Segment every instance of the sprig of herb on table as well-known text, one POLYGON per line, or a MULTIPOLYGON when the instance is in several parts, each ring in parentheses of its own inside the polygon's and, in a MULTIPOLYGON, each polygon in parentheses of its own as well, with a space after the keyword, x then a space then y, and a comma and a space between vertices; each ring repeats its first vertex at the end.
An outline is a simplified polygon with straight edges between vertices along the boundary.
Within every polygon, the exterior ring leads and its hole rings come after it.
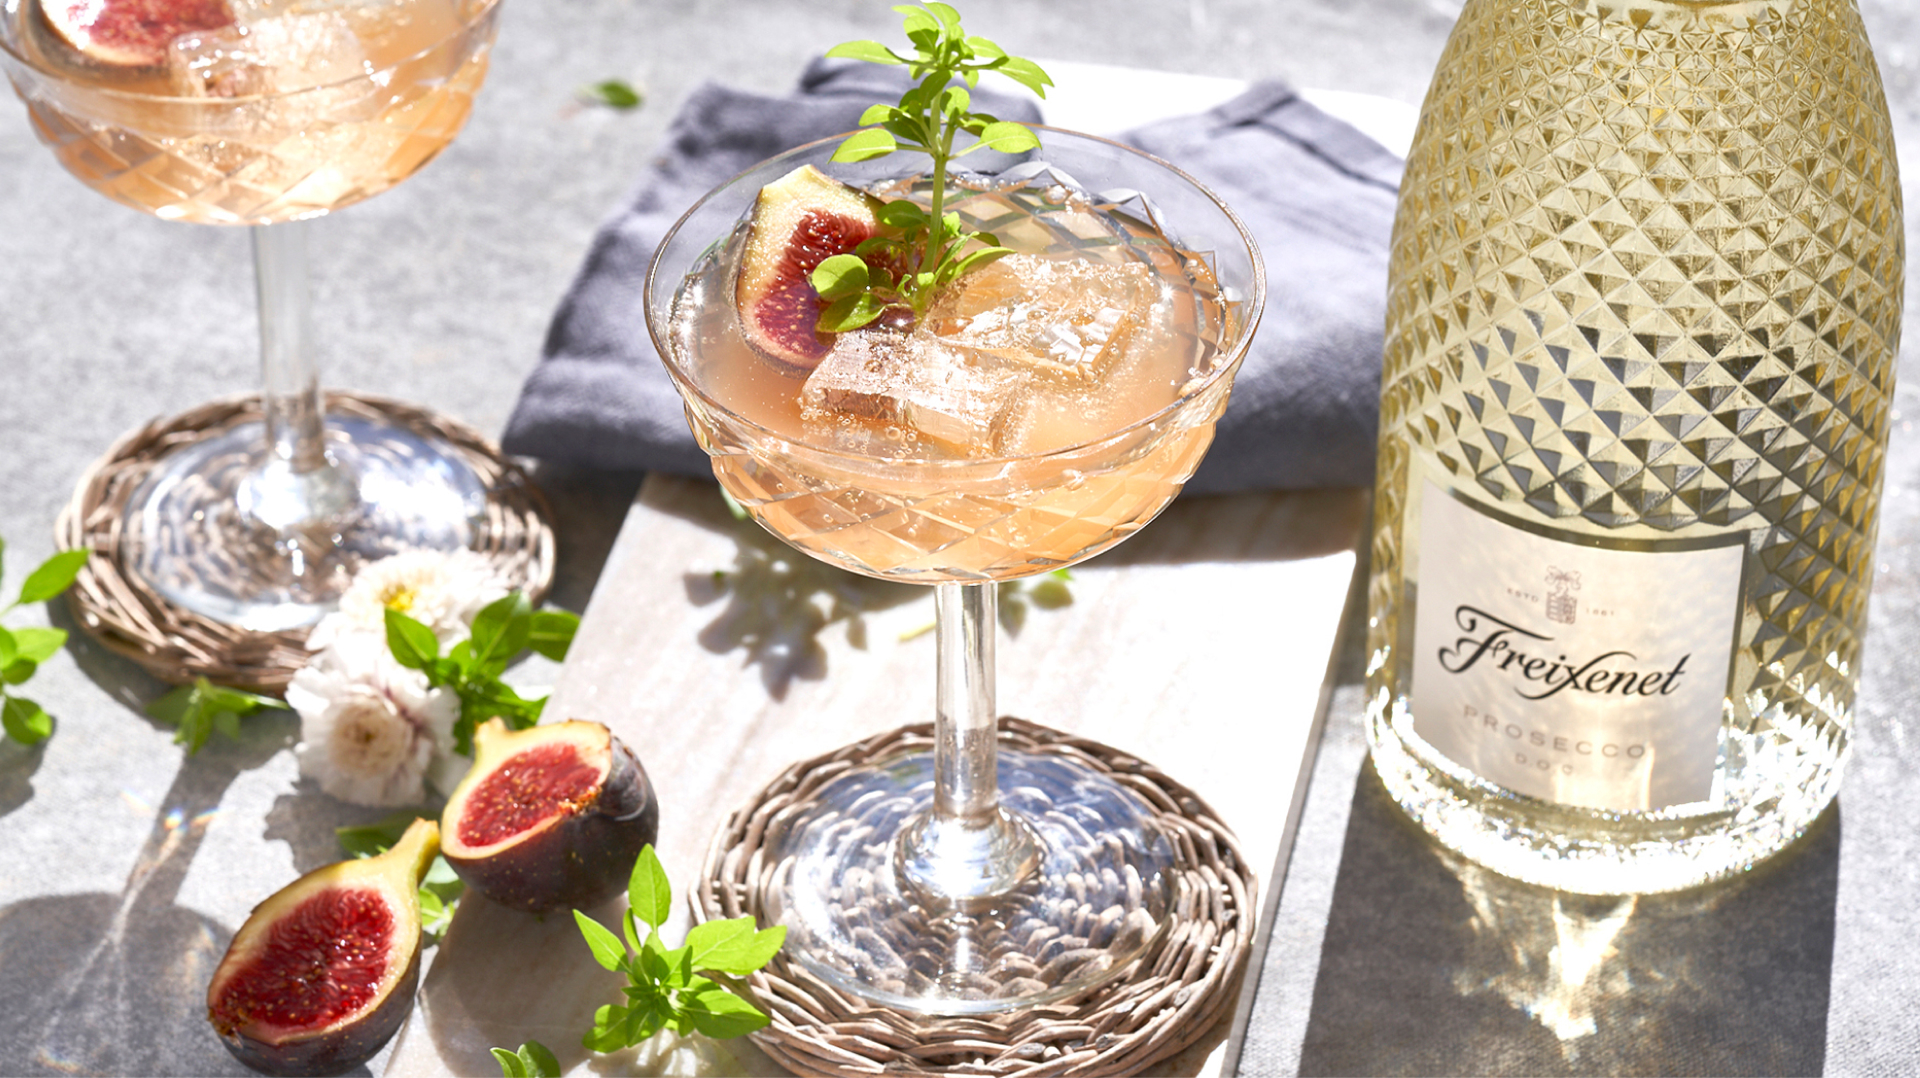
POLYGON ((561 1078, 560 1066, 554 1054, 540 1042, 536 1040, 524 1043, 516 1053, 497 1047, 489 1049, 502 1069, 502 1078, 561 1078))
POLYGON ((629 883, 629 907, 622 915, 623 938, 576 909, 575 919, 596 961, 604 968, 627 975, 626 1005, 602 1005, 582 1043, 594 1052, 611 1052, 640 1043, 664 1028, 723 1040, 765 1027, 771 1019, 747 1001, 700 972, 704 971, 743 978, 768 963, 786 939, 784 925, 757 931, 753 917, 709 921, 691 928, 682 947, 668 951, 658 933, 671 911, 670 881, 651 844, 641 850, 629 883), (637 930, 640 921, 650 928, 643 942, 637 930))
POLYGON ((971 110, 971 93, 983 71, 1005 75, 1043 98, 1051 79, 1034 61, 1011 55, 987 38, 965 35, 958 12, 947 4, 929 0, 923 4, 896 6, 914 51, 909 56, 872 40, 845 42, 829 50, 826 56, 905 66, 916 83, 893 105, 875 104, 860 117, 861 128, 836 147, 832 161, 862 162, 905 148, 926 153, 932 160, 930 205, 925 208, 908 199, 887 201, 876 215, 893 233, 863 241, 852 253, 828 257, 812 272, 811 283, 826 303, 816 327, 837 334, 869 324, 890 308, 909 308, 917 320, 925 315, 939 291, 960 276, 1012 253, 991 233, 963 230, 959 215, 944 210, 950 161, 983 148, 1015 154, 1039 147, 1039 137, 1027 126, 971 110), (977 141, 956 152, 954 143, 963 132, 977 141), (966 86, 948 85, 958 77, 966 86))
MULTIPOLYGON (((466 886, 443 857, 438 854, 418 886, 422 931, 430 942, 436 942, 445 932, 466 886)), ((370 824, 335 828, 336 837, 343 851, 352 858, 372 857, 389 849, 421 814, 413 812, 399 812, 370 824)))
MULTIPOLYGON (((59 651, 69 637, 65 630, 47 627, 25 627, 9 629, 0 626, 0 723, 6 737, 24 745, 36 745, 51 736, 53 718, 35 701, 14 693, 13 688, 29 680, 42 664, 59 651)), ((20 606, 44 602, 60 594, 73 582, 89 556, 87 549, 58 552, 27 575, 15 600, 0 610, 1 616, 20 606)), ((5 540, 0 540, 0 560, 4 557, 5 540)))
POLYGON ((460 715, 454 727, 455 752, 471 757, 473 731, 482 722, 497 716, 514 730, 529 728, 538 722, 547 698, 525 699, 501 679, 507 666, 528 648, 555 661, 563 661, 580 624, 578 616, 566 610, 533 610, 525 595, 516 591, 484 607, 474 618, 468 638, 458 642, 442 657, 439 640, 430 627, 390 607, 385 612, 386 636, 390 652, 400 665, 425 672, 430 686, 452 688, 460 700, 460 715))
POLYGON ((240 719, 259 711, 284 708, 285 704, 275 699, 215 684, 205 677, 197 677, 192 685, 179 686, 147 705, 144 711, 155 720, 176 727, 174 743, 185 746, 187 755, 196 754, 216 730, 231 740, 240 738, 240 719))

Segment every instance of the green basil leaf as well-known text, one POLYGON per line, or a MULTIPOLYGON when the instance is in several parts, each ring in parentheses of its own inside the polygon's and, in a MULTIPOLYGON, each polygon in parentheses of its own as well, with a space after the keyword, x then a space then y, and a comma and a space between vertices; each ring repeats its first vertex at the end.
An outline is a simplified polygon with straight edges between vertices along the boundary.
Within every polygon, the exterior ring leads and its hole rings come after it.
POLYGON ((860 328, 874 321, 886 309, 887 304, 869 292, 863 292, 857 295, 848 296, 834 301, 822 310, 816 328, 819 332, 840 333, 860 328))
POLYGON ((619 938, 599 923, 576 909, 574 913, 577 924, 595 959, 602 967, 612 971, 620 971, 628 954, 619 938))
POLYGON ((23 745, 34 745, 43 741, 52 733, 52 718, 39 704, 25 698, 8 696, 0 707, 0 724, 8 737, 23 745))
POLYGON ((753 917, 742 917, 729 920, 709 921, 689 931, 687 942, 693 953, 694 968, 712 970, 734 976, 745 976, 764 967, 781 947, 786 935, 786 926, 778 926, 762 931, 756 931, 753 917))
POLYGON ((666 922, 671 912, 670 881, 652 845, 644 845, 636 861, 630 880, 628 892, 631 907, 640 920, 656 930, 666 922))
POLYGON ((17 638, 10 630, 0 627, 0 668, 9 665, 17 659, 19 653, 17 638))
POLYGON ((958 117, 965 114, 971 102, 971 96, 966 89, 959 87, 948 87, 941 95, 941 111, 950 117, 958 117))
POLYGON ((1054 85, 1053 81, 1039 65, 1028 59, 1008 55, 991 69, 1000 74, 1012 79, 1038 96, 1044 99, 1046 95, 1045 87, 1054 85))
POLYGON ((626 111, 639 107, 644 101, 644 96, 629 83, 618 79, 607 79, 581 89, 580 96, 589 103, 626 111))
POLYGON ((809 283, 822 298, 831 301, 859 294, 867 289, 869 280, 868 267, 862 259, 852 254, 835 254, 821 261, 809 276, 809 283))
POLYGON ((770 1019, 747 1001, 717 985, 713 985, 698 992, 683 996, 682 1007, 684 1013, 698 1032, 716 1039, 726 1039, 755 1031, 769 1025, 770 1019))
POLYGON ((31 679, 37 669, 38 664, 31 659, 19 658, 0 669, 0 682, 11 685, 17 685, 31 679))
POLYGON ((884 203, 876 212, 876 216, 880 222, 892 228, 903 230, 926 225, 928 217, 927 210, 908 200, 893 200, 884 203))
POLYGON ((43 601, 59 594, 71 584, 90 556, 90 550, 78 549, 57 553, 33 571, 23 584, 17 603, 25 604, 43 601))
MULTIPOLYGON (((897 65, 905 62, 884 45, 876 41, 868 40, 859 40, 838 44, 828 50, 825 55, 830 58, 846 58, 882 64, 897 65)), ((862 126, 872 122, 862 119, 862 126)))
POLYGON ((494 668, 504 669, 505 664, 525 649, 530 634, 531 614, 530 604, 523 593, 515 591, 483 608, 474 618, 470 634, 473 669, 498 673, 494 668))
POLYGON ((988 125, 980 134, 979 145, 998 152, 1007 153, 1018 153, 1038 148, 1040 144, 1038 137, 1024 125, 1008 121, 1000 121, 988 125))
POLYGON ((188 710, 194 703, 197 691, 196 686, 178 686, 144 706, 144 713, 158 721, 169 726, 177 726, 182 722, 188 710))
POLYGON ((517 1054, 509 1052, 499 1047, 490 1047, 490 1051, 501 1069, 502 1078, 529 1078, 527 1070, 522 1060, 517 1054))
POLYGON ((43 663, 56 654, 68 639, 68 634, 65 630, 54 628, 23 627, 12 630, 10 634, 18 657, 37 663, 43 663))
POLYGON ((1000 59, 1007 55, 1004 50, 994 42, 983 37, 971 36, 964 41, 972 57, 990 60, 1000 59))
POLYGON ((938 0, 924 0, 923 6, 949 27, 956 29, 960 27, 961 18, 957 10, 951 6, 938 0))
POLYGON ((866 128, 852 134, 838 146, 831 157, 831 161, 847 163, 864 161, 891 153, 897 148, 898 144, 894 135, 883 128, 866 128))
POLYGON ((526 1066, 527 1078, 561 1078, 561 1069, 557 1059, 551 1050, 537 1040, 531 1040, 522 1045, 518 1054, 526 1066))
POLYGON ((402 811, 390 814, 373 823, 335 828, 336 839, 344 852, 351 857, 360 858, 376 855, 392 847, 421 814, 411 811, 402 811))
POLYGON ((411 669, 422 669, 439 657, 439 642, 432 630, 422 623, 397 610, 389 608, 384 611, 386 638, 389 650, 398 664, 411 669))
POLYGON ((605 1054, 618 1051, 629 1046, 621 1032, 629 1013, 628 1008, 611 1005, 603 1005, 595 1011, 593 1026, 583 1039, 583 1045, 592 1051, 605 1054))

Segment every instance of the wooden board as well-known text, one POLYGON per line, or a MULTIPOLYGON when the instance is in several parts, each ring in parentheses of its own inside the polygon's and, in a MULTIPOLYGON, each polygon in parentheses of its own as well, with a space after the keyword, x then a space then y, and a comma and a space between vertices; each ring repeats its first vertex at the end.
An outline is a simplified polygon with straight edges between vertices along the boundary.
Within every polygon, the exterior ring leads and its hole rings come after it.
MULTIPOLYGON (((749 523, 733 520, 712 484, 650 475, 629 513, 555 690, 547 715, 603 721, 643 758, 663 805, 659 850, 673 878, 678 910, 668 938, 675 943, 687 926, 684 900, 713 832, 728 812, 793 761, 908 722, 931 720, 935 700, 931 589, 866 580, 809 560, 749 523)), ((1265 886, 1282 841, 1349 584, 1365 509, 1358 491, 1183 499, 1127 544, 1072 571, 1071 604, 1046 610, 1018 592, 1004 599, 998 657, 1000 710, 1108 742, 1140 755, 1200 792, 1238 833, 1265 886)), ((495 1074, 487 1049, 541 1039, 573 1073, 782 1074, 745 1040, 718 1044, 663 1035, 641 1051, 589 1061, 580 1041, 597 1006, 618 999, 618 983, 594 965, 569 916, 530 917, 473 898, 464 902, 423 981, 420 1006, 391 1057, 389 1075, 495 1074)), ((1168 1073, 1223 1073, 1226 1023, 1168 1073)), ((611 924, 619 905, 594 913, 611 924)))

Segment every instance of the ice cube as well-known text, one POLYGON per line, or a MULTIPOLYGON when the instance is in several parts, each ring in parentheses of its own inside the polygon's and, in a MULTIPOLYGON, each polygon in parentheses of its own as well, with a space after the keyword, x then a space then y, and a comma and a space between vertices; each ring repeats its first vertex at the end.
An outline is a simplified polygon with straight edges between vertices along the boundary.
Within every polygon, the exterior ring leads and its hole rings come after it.
POLYGON ((929 312, 926 329, 956 348, 993 354, 1009 367, 1025 367, 1043 378, 1066 384, 1096 384, 1148 322, 1159 295, 1151 269, 1139 262, 1098 262, 1083 258, 1060 259, 1016 253, 958 279, 929 312))
POLYGON ((816 425, 854 416, 869 423, 905 427, 946 450, 963 456, 978 457, 996 454, 1003 440, 1005 419, 1026 381, 1021 372, 923 334, 875 332, 841 334, 831 352, 807 378, 801 393, 804 410, 816 425))
POLYGON ((182 96, 227 98, 285 94, 352 79, 366 73, 364 49, 347 20, 335 12, 302 14, 289 13, 209 31, 188 32, 174 39, 169 50, 169 65, 175 88, 182 96))

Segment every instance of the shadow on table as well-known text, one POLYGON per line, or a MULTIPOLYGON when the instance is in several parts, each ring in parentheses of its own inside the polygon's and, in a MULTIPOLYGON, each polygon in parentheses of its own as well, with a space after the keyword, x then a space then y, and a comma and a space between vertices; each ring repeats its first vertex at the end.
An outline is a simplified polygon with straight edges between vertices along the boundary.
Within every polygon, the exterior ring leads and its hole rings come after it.
MULTIPOLYGON (((234 779, 284 747, 285 731, 265 730, 241 743, 214 741, 180 768, 160 805, 154 828, 139 853, 122 892, 37 896, 0 909, 0 1071, 10 1074, 246 1075, 252 1073, 225 1052, 205 1020, 205 988, 232 935, 224 926, 174 902, 207 830, 234 779)), ((74 843, 86 842, 85 820, 75 820, 74 843)), ((33 866, 8 865, 9 872, 32 872, 33 866)))
POLYGON ((1817 1075, 1824 1064, 1840 841, 1839 808, 1831 808, 1793 849, 1742 878, 1674 894, 1633 897, 1576 896, 1520 884, 1461 860, 1435 843, 1398 809, 1369 764, 1355 790, 1300 1062, 1302 1075, 1596 1074, 1817 1075))
MULTIPOLYGON (((651 487, 650 506, 735 541, 735 564, 716 573, 686 573, 683 579, 688 600, 697 607, 727 601, 699 634, 700 645, 717 654, 744 650, 747 664, 757 666, 770 697, 783 700, 793 679, 820 680, 826 676, 827 655, 820 634, 843 624, 854 647, 865 648, 865 615, 925 598, 926 587, 871 579, 821 562, 784 543, 753 522, 732 517, 715 484, 678 480, 651 487)), ((1090 562, 1101 566, 1301 559, 1350 549, 1365 518, 1365 493, 1348 490, 1290 492, 1265 499, 1180 499, 1139 535, 1090 562)), ((1019 591, 1002 590, 1001 625, 1011 635, 1017 635, 1030 606, 1065 605, 1019 591)))

